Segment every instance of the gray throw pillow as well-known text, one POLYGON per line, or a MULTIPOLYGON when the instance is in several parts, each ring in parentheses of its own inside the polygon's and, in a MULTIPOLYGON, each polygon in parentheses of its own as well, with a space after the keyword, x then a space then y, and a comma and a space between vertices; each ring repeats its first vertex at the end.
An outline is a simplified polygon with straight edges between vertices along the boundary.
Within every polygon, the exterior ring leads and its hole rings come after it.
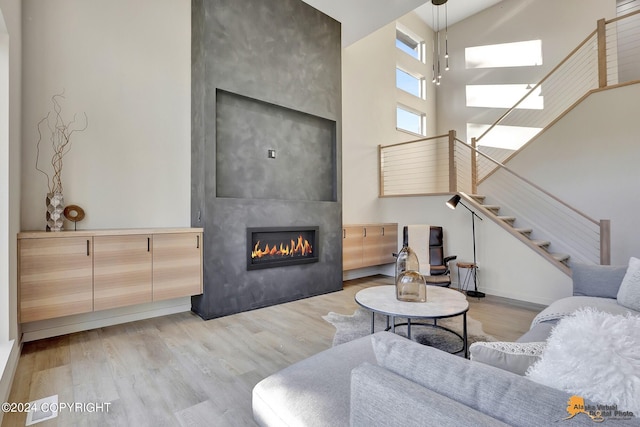
POLYGON ((617 300, 620 305, 640 312, 640 260, 631 256, 627 270, 617 295, 617 300))
POLYGON ((572 267, 573 291, 573 296, 590 296, 616 299, 620 285, 628 267, 626 266, 590 265, 584 264, 574 264, 572 267))
POLYGON ((470 352, 471 360, 480 362, 524 376, 528 368, 540 359, 546 344, 545 342, 530 342, 526 343, 506 342, 475 342, 470 347, 470 352))

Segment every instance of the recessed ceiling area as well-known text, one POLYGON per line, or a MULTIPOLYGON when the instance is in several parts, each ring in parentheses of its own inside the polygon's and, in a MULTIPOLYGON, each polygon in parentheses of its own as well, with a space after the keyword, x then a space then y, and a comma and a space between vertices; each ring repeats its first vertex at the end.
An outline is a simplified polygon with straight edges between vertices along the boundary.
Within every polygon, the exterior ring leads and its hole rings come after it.
MULTIPOLYGON (((434 7, 430 1, 416 0, 302 0, 306 3, 342 23, 342 46, 346 47, 368 35, 389 23, 414 10, 426 24, 432 27, 432 11, 434 7)), ((502 0, 449 0, 446 4, 449 26, 500 2, 502 0)))

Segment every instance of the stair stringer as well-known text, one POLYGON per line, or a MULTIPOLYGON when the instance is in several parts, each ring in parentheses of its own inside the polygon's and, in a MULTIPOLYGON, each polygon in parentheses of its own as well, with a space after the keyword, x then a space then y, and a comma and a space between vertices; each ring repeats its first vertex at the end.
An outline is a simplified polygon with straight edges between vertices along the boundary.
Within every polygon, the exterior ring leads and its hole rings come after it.
MULTIPOLYGON (((487 218, 492 220, 515 238, 531 249, 533 251, 545 259, 554 266, 570 277, 573 275, 569 266, 555 258, 554 258, 553 254, 537 245, 533 241, 534 236, 532 233, 530 238, 515 229, 518 227, 516 222, 513 226, 501 219, 495 214, 493 210, 487 208, 470 195, 461 192, 460 194, 462 198, 476 210, 487 218)), ((491 202, 492 206, 495 203, 491 202)))

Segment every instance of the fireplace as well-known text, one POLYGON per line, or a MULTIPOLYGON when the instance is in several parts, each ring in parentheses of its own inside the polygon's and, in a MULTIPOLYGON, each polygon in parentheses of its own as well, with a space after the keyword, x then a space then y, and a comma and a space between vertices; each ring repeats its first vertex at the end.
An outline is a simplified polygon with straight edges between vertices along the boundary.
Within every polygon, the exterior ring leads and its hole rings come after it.
POLYGON ((319 258, 318 237, 319 227, 271 227, 247 228, 247 270, 252 270, 285 266, 318 262, 319 258))

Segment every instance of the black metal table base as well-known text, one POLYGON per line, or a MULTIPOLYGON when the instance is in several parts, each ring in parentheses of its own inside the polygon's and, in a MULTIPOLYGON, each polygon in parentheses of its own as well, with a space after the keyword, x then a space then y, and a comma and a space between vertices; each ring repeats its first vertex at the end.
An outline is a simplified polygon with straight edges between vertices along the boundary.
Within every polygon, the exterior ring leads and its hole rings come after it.
MULTIPOLYGON (((464 357, 468 359, 468 344, 467 321, 467 313, 463 312, 463 334, 461 335, 457 332, 449 328, 437 324, 437 319, 433 319, 433 323, 417 322, 412 322, 410 318, 407 318, 407 321, 402 323, 395 323, 395 317, 387 315, 385 331, 390 331, 395 333, 395 328, 399 326, 407 326, 407 338, 411 340, 411 325, 417 325, 431 327, 446 331, 458 337, 462 342, 462 347, 458 350, 449 352, 452 354, 456 354, 464 351, 464 357), (389 318, 393 318, 392 322, 389 318)), ((372 335, 374 333, 375 317, 372 311, 371 331, 372 335)))

